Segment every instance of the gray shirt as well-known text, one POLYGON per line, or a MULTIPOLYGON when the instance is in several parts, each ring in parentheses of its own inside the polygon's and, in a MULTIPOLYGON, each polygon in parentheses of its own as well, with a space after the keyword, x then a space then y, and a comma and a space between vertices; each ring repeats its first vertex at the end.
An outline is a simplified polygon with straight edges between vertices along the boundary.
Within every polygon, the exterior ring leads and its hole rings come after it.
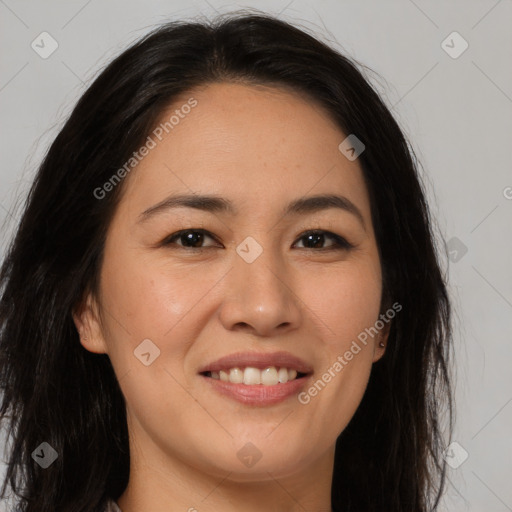
POLYGON ((107 503, 106 509, 105 507, 104 512, 122 512, 121 510, 115 501, 111 500, 107 503))

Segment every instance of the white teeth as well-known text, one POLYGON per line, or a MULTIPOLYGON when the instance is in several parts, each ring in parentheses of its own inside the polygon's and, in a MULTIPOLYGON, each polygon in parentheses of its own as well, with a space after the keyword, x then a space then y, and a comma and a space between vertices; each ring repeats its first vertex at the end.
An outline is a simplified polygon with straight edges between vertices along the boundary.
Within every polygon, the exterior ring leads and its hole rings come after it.
POLYGON ((261 383, 264 385, 274 385, 278 384, 278 373, 275 367, 271 367, 264 369, 261 373, 261 383))
POLYGON ((288 382, 288 370, 285 368, 280 368, 278 375, 279 381, 280 383, 284 383, 288 382))
POLYGON ((229 375, 229 381, 232 383, 243 383, 244 377, 244 372, 238 368, 234 368, 230 370, 229 375))
POLYGON ((243 383, 247 385, 253 385, 260 384, 261 382, 261 371, 258 369, 250 367, 246 367, 244 371, 244 376, 243 383))
POLYGON ((235 384, 255 385, 259 384, 269 386, 276 385, 279 383, 286 383, 297 378, 297 372, 295 369, 268 367, 262 370, 252 367, 248 367, 242 368, 236 367, 229 369, 210 372, 210 376, 214 379, 235 384))

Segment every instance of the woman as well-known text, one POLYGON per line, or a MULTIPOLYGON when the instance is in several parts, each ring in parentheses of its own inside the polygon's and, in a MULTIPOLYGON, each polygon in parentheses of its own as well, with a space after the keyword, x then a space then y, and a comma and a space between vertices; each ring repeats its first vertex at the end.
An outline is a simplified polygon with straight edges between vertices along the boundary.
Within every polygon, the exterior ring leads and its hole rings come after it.
POLYGON ((452 404, 448 366, 451 345, 450 306, 415 157, 389 111, 352 61, 296 27, 263 14, 236 14, 208 23, 175 22, 162 26, 117 57, 86 90, 40 166, 16 235, 1 270, 1 416, 12 437, 6 481, 20 498, 20 511, 274 511, 434 511, 444 489, 443 433, 452 434, 452 404), (449 422, 444 432, 441 423, 445 408, 449 422))

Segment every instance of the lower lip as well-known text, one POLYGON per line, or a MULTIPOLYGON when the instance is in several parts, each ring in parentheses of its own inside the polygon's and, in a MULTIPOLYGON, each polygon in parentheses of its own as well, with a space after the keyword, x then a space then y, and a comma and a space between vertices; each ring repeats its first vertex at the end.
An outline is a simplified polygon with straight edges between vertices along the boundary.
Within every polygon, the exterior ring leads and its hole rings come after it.
POLYGON ((209 377, 203 376, 212 388, 217 392, 244 404, 263 406, 276 404, 284 401, 294 395, 298 394, 305 384, 307 376, 295 379, 286 383, 282 383, 268 386, 264 385, 254 385, 236 384, 209 377))

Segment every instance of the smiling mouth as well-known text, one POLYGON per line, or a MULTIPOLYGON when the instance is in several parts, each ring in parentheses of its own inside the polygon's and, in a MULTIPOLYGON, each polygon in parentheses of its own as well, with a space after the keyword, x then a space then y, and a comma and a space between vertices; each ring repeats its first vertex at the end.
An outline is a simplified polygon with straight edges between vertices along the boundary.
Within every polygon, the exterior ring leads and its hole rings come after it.
POLYGON ((236 367, 218 371, 207 371, 201 373, 206 377, 232 384, 243 384, 249 386, 259 385, 264 386, 273 386, 290 382, 301 378, 307 375, 292 368, 271 366, 263 369, 248 366, 246 367, 236 367))

